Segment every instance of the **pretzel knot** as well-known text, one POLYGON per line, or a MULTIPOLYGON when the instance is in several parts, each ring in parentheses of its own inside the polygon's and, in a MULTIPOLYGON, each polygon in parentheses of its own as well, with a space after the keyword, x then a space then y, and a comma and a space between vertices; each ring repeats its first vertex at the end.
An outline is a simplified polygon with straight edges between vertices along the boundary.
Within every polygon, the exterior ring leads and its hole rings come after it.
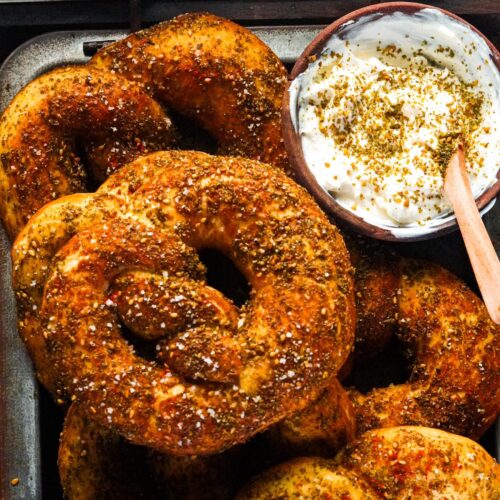
POLYGON ((158 358, 164 360, 169 367, 187 377, 216 382, 236 383, 239 374, 241 363, 238 345, 233 334, 237 327, 238 312, 235 306, 218 291, 201 283, 189 275, 184 276, 177 270, 172 278, 167 270, 161 275, 139 271, 132 271, 121 275, 115 282, 116 292, 111 295, 116 302, 119 316, 123 323, 136 335, 145 339, 159 339, 156 349, 158 358))
POLYGON ((201 454, 224 450, 305 407, 331 382, 353 346, 353 308, 352 273, 343 240, 307 194, 279 171, 250 160, 211 157, 200 153, 169 152, 150 155, 132 164, 154 164, 158 171, 153 181, 139 189, 116 217, 77 233, 56 255, 45 289, 41 314, 50 355, 65 387, 74 399, 78 399, 98 422, 113 429, 131 441, 174 454, 201 454), (249 301, 240 309, 207 283, 196 251, 207 247, 219 250, 233 260, 252 287, 249 301), (131 336, 142 337, 147 347, 142 356, 131 345, 131 336))

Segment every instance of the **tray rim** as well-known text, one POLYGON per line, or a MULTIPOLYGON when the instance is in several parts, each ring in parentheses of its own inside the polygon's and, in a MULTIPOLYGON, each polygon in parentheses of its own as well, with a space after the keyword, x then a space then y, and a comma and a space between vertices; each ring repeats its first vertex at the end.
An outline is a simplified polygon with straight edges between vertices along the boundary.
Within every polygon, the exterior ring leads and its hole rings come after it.
MULTIPOLYGON (((24 42, 12 51, 3 62, 0 67, 0 114, 4 111, 10 101, 23 86, 37 76, 55 67, 73 64, 83 64, 90 58, 82 53, 77 56, 75 54, 53 53, 52 59, 44 59, 43 53, 53 49, 54 42, 71 44, 100 41, 109 42, 126 36, 130 32, 122 29, 94 29, 90 30, 60 30, 52 31, 35 36, 24 42), (24 83, 12 86, 10 74, 14 75, 14 81, 24 83), (32 72, 30 78, 22 78, 27 70, 32 72), (5 84, 7 74, 9 83, 5 84), (33 68, 33 62, 39 63, 33 68)), ((326 25, 322 24, 293 24, 291 25, 259 25, 246 27, 271 46, 276 44, 272 37, 288 34, 295 37, 294 43, 303 49, 306 45, 306 38, 309 42, 326 25), (303 41, 299 41, 298 36, 303 37, 303 41)), ((281 59, 286 64, 294 63, 294 58, 290 55, 293 51, 293 47, 287 47, 288 51, 281 59)))

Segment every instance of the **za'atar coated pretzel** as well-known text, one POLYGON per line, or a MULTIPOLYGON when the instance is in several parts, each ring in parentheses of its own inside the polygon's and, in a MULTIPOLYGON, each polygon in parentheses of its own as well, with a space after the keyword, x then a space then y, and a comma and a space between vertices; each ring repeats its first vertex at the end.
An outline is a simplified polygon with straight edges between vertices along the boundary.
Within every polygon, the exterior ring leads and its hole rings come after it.
POLYGON ((357 322, 356 347, 366 356, 370 349, 380 349, 392 335, 396 335, 409 361, 410 377, 406 383, 372 390, 364 395, 352 389, 349 394, 355 410, 358 434, 373 428, 406 425, 419 425, 439 428, 477 440, 494 421, 500 410, 500 327, 492 321, 483 302, 458 278, 438 265, 421 260, 402 258, 378 252, 372 248, 370 254, 357 255, 357 251, 351 252, 357 269, 355 281, 358 312, 370 311, 369 316, 361 314, 363 330, 357 322))
POLYGON ((500 467, 482 447, 469 439, 432 428, 407 426, 373 430, 365 433, 347 447, 333 460, 317 458, 300 458, 277 466, 256 477, 236 496, 238 500, 289 498, 376 499, 436 498, 480 498, 486 500, 497 500, 500 487, 500 467))
POLYGON ((0 124, 0 217, 13 240, 30 217, 46 203, 66 194, 89 191, 122 166, 141 155, 175 146, 177 137, 165 108, 187 117, 213 137, 218 153, 255 159, 284 168, 288 168, 281 132, 281 102, 287 79, 286 69, 276 55, 252 32, 228 20, 206 13, 191 13, 131 35, 102 49, 85 65, 59 68, 37 78, 20 91, 3 114, 0 124))
MULTIPOLYGON (((342 238, 305 191, 278 170, 250 160, 217 157, 191 152, 155 153, 136 161, 163 167, 154 180, 137 191, 118 217, 76 234, 56 255, 45 288, 42 311, 48 350, 66 390, 86 408, 101 425, 111 427, 131 441, 175 454, 209 453, 226 449, 302 408, 320 395, 348 356, 353 342, 353 297, 350 265, 342 238), (163 364, 138 357, 119 333, 114 283, 122 274, 138 271, 140 281, 147 272, 152 280, 164 278, 164 284, 197 281, 203 284, 203 268, 194 249, 214 247, 233 260, 253 288, 249 302, 240 310, 236 329, 230 324, 221 328, 186 325, 168 350, 175 360, 178 351, 191 350, 203 336, 201 363, 221 365, 225 358, 218 348, 224 341, 235 346, 237 365, 233 380, 215 384, 201 373, 195 382, 175 373, 169 365, 170 355, 162 356, 163 364), (301 307, 305 296, 308 300, 307 310, 301 307)), ((174 303, 186 298, 176 296, 174 303)))

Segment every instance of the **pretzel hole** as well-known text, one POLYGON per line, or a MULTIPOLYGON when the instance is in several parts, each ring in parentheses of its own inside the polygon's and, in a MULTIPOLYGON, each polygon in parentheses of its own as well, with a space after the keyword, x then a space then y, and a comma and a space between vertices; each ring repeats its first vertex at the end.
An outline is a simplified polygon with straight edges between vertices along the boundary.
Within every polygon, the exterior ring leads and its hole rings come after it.
POLYGON ((148 361, 152 361, 157 362, 157 340, 149 340, 142 338, 137 335, 129 328, 124 324, 120 322, 121 335, 124 340, 133 348, 135 353, 142 358, 148 361))
POLYGON ((408 381, 410 374, 410 362, 405 358, 401 345, 395 337, 392 337, 383 348, 381 352, 371 359, 367 361, 361 361, 355 362, 351 373, 345 381, 345 386, 354 386, 359 392, 366 393, 372 389, 386 387, 392 384, 396 385, 404 383, 408 381))
POLYGON ((250 286, 245 277, 236 266, 233 261, 217 250, 212 248, 206 248, 199 251, 199 258, 206 268, 206 280, 208 285, 216 289, 232 301, 239 308, 248 301, 250 297, 250 286))
POLYGON ((213 137, 197 124, 195 120, 193 120, 174 111, 175 110, 168 109, 168 113, 180 134, 179 143, 180 150, 191 150, 202 151, 211 154, 217 154, 217 145, 213 137))

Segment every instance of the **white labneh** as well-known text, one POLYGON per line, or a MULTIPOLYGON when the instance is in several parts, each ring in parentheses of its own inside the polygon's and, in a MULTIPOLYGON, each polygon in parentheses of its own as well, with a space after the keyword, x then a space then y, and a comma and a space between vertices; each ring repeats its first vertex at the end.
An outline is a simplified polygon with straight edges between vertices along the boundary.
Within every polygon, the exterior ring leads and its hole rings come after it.
POLYGON ((299 134, 305 160, 318 182, 341 205, 374 225, 388 229, 401 236, 412 236, 427 232, 450 216, 451 206, 443 194, 443 175, 448 161, 459 140, 466 142, 467 166, 474 196, 478 196, 495 182, 500 163, 500 75, 492 59, 490 49, 483 39, 467 26, 435 9, 423 9, 411 14, 397 12, 386 15, 368 15, 343 25, 330 39, 322 52, 292 84, 290 91, 290 107, 294 126, 299 134))

